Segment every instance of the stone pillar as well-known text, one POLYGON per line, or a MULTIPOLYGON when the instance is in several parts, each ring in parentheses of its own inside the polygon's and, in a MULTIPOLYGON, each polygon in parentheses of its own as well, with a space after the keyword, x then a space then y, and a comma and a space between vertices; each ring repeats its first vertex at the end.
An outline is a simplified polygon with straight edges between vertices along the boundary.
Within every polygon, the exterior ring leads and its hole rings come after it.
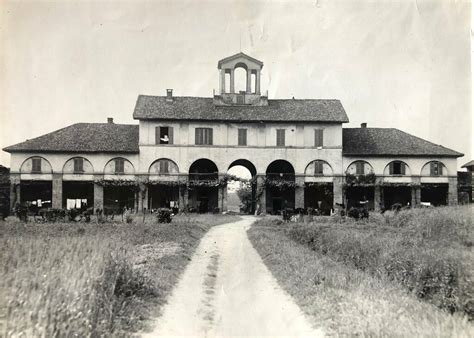
POLYGON ((266 202, 265 179, 265 175, 257 175, 256 192, 256 207, 255 214, 266 214, 266 202))
POLYGON ((249 68, 246 73, 246 93, 251 93, 251 71, 249 68))
POLYGON ((344 184, 343 186, 344 181, 344 177, 342 176, 334 176, 333 181, 333 206, 334 210, 342 208, 336 204, 343 204, 344 202, 344 198, 343 194, 344 184))
POLYGON ((20 178, 20 174, 10 174, 10 210, 13 211, 15 207, 16 203, 20 203, 21 201, 20 190, 21 192, 20 186, 20 182, 21 182, 20 178))
POLYGON ((412 185, 413 183, 411 194, 411 205, 412 207, 416 207, 420 205, 421 195, 421 177, 417 176, 418 177, 412 177, 412 185))
POLYGON ((256 81, 255 88, 256 94, 260 95, 261 91, 260 93, 260 70, 257 70, 256 75, 256 81))
POLYGON ((235 93, 235 89, 234 76, 234 69, 231 69, 230 74, 230 93, 235 93))
POLYGON ((94 183, 94 214, 96 209, 104 209, 104 187, 96 183, 94 183))
POLYGON ((374 187, 374 211, 379 212, 381 211, 381 186, 378 184, 377 183, 374 187))
POLYGON ((141 182, 139 186, 138 197, 138 210, 139 212, 143 212, 146 208, 147 211, 149 209, 148 202, 148 186, 142 183, 141 182))
POLYGON ((457 205, 458 203, 458 193, 457 180, 457 176, 453 176, 448 178, 448 205, 457 205))
POLYGON ((62 209, 63 207, 63 185, 62 174, 60 173, 53 173, 52 184, 52 208, 57 209, 62 209))
POLYGON ((225 69, 221 69, 220 72, 220 93, 223 94, 225 93, 225 69))
POLYGON ((181 212, 185 211, 185 208, 187 211, 188 201, 188 190, 186 186, 180 186, 179 189, 179 211, 181 212))
POLYGON ((298 209, 304 209, 304 189, 305 177, 303 176, 295 176, 295 186, 296 184, 295 191, 295 208, 298 209))

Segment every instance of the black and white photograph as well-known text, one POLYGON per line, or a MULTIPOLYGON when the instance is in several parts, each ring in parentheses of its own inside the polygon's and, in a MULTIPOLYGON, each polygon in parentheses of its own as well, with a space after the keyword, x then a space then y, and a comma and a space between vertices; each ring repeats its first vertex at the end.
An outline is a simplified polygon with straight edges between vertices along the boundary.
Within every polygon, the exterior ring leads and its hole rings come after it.
POLYGON ((474 138, 472 57, 473 11, 471 0, 0 0, 0 337, 65 337, 474 337, 474 138))

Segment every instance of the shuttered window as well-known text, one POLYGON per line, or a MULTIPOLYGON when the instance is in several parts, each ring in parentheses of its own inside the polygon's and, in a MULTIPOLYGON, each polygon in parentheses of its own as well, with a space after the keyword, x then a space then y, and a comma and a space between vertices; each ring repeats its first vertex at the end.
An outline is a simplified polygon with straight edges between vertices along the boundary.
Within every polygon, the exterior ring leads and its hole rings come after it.
POLYGON ((195 131, 195 144, 198 145, 212 145, 213 143, 213 129, 211 128, 196 128, 195 131))
POLYGON ((323 162, 321 161, 315 161, 314 164, 314 174, 317 175, 323 175, 323 162))
POLYGON ((315 147, 323 147, 323 129, 315 129, 315 147))
POLYGON ((33 158, 32 161, 32 173, 41 173, 41 158, 33 158))
POLYGON ((169 161, 167 160, 160 160, 159 165, 159 166, 160 173, 169 173, 169 161))
POLYGON ((160 126, 155 128, 155 144, 162 144, 160 145, 167 144, 174 144, 174 138, 173 127, 165 126, 160 126))
POLYGON ((356 162, 356 174, 359 175, 364 175, 365 173, 365 163, 363 162, 356 162))
POLYGON ((124 173, 124 159, 115 159, 115 173, 118 174, 124 173))
POLYGON ((83 167, 83 159, 81 158, 75 158, 74 161, 74 173, 82 173, 84 172, 83 167))
POLYGON ((246 146, 247 144, 247 129, 238 129, 238 145, 241 146, 246 146))
POLYGON ((279 146, 285 146, 285 129, 277 129, 276 132, 277 132, 276 137, 276 145, 279 146))
POLYGON ((389 171, 390 175, 405 175, 406 171, 405 165, 403 162, 399 161, 394 161, 389 164, 389 171))
POLYGON ((430 165, 430 175, 433 176, 439 176, 443 174, 442 171, 442 164, 439 162, 431 162, 430 165))

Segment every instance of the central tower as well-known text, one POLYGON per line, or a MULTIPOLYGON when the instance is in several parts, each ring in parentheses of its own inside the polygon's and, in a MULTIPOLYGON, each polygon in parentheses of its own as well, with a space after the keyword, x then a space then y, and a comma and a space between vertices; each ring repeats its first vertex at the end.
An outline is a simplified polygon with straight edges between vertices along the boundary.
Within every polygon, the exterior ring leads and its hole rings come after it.
POLYGON ((263 62, 249 56, 241 52, 218 61, 218 66, 220 77, 220 82, 219 95, 214 95, 214 105, 221 105, 229 106, 234 105, 246 105, 257 106, 268 105, 268 100, 267 96, 262 96, 260 87, 261 83, 261 71, 263 67, 263 62), (242 68, 246 74, 246 86, 244 91, 235 92, 235 69, 242 68))

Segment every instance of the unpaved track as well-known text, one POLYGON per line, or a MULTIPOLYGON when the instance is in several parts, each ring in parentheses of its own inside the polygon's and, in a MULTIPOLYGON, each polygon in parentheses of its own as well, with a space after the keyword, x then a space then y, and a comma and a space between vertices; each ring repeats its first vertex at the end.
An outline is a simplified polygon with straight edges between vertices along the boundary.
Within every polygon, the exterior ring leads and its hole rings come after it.
POLYGON ((280 288, 247 237, 246 231, 255 219, 250 216, 240 221, 213 227, 202 239, 192 259, 166 305, 162 316, 157 319, 152 332, 143 337, 169 336, 191 336, 204 337, 257 336, 318 337, 323 336, 322 330, 314 330, 292 298, 280 288))

